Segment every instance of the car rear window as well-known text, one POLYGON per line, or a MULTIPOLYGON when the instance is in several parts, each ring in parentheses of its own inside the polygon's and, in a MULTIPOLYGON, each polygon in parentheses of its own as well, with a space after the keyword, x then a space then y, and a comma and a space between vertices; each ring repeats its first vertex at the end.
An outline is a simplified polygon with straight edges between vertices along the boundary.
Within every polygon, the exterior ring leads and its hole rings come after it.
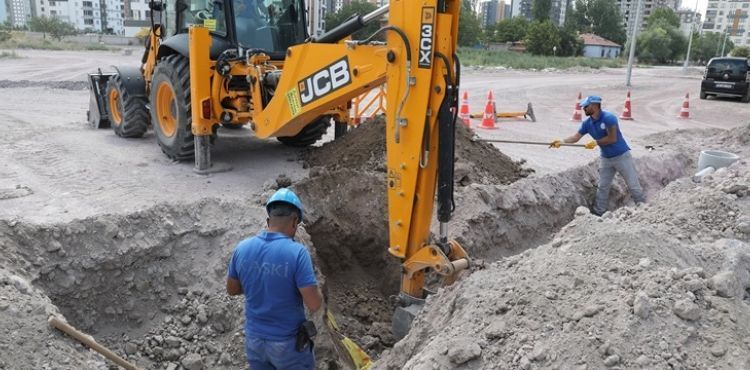
POLYGON ((707 69, 708 74, 724 74, 724 73, 736 76, 742 75, 743 76, 747 73, 748 69, 748 65, 746 60, 728 59, 721 59, 712 61, 708 66, 707 69))

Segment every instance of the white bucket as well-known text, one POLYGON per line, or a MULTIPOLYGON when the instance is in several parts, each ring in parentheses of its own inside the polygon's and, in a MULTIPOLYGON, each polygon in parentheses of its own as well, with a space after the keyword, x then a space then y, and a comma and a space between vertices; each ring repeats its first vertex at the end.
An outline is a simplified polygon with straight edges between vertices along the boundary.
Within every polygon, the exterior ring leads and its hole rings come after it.
POLYGON ((708 167, 713 167, 714 169, 718 169, 723 167, 727 167, 739 159, 739 156, 733 153, 715 150, 703 150, 700 154, 698 162, 698 172, 708 167))

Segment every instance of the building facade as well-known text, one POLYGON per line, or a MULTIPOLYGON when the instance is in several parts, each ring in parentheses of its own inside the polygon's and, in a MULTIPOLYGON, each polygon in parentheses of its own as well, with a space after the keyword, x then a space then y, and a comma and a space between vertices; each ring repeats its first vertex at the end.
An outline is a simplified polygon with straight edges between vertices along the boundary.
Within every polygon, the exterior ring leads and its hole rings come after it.
MULTIPOLYGON (((641 5, 640 14, 638 17, 638 26, 639 32, 643 30, 647 27, 647 23, 646 18, 655 10, 661 8, 667 8, 676 11, 678 10, 681 4, 681 0, 641 0, 641 5)), ((635 22, 638 0, 616 0, 618 6, 622 17, 623 17, 623 25, 625 28, 628 35, 632 32, 635 22)))
MULTIPOLYGON (((559 26, 564 24, 568 7, 572 5, 572 0, 552 0, 549 17, 552 22, 559 26)), ((530 21, 532 20, 533 16, 532 12, 533 0, 512 0, 511 11, 510 17, 523 17, 530 21)))
POLYGON ((676 14, 680 20, 680 31, 688 38, 692 30, 694 32, 700 32, 701 28, 701 14, 691 10, 683 9, 677 11, 676 14))
POLYGON ((27 0, 5 0, 6 2, 7 17, 13 27, 22 27, 27 25, 29 20, 32 16, 32 12, 31 3, 27 0))
POLYGON ((498 7, 498 2, 495 0, 490 0, 488 1, 484 1, 480 3, 479 18, 481 27, 486 28, 495 24, 496 22, 498 7))
POLYGON ((594 34, 588 33, 580 34, 580 38, 583 44, 583 56, 593 58, 606 58, 613 59, 618 57, 621 52, 621 45, 615 43, 609 40, 594 34))
POLYGON ((704 32, 716 32, 724 34, 737 46, 746 46, 750 45, 750 19, 747 14, 750 12, 750 0, 741 0, 737 1, 725 0, 709 0, 704 23, 702 28, 704 32))

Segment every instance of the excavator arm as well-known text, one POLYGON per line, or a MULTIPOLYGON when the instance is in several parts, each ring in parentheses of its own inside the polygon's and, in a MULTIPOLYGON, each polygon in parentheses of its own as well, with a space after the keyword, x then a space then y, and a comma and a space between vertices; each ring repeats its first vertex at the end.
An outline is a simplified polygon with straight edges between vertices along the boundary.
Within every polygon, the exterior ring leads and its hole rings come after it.
MULTIPOLYGON (((387 184, 389 243, 388 251, 403 262, 400 298, 403 307, 394 316, 394 335, 404 335, 415 311, 407 308, 425 299, 425 270, 431 270, 443 276, 446 283, 452 282, 460 271, 468 266, 469 260, 465 251, 457 242, 448 239, 446 226, 454 209, 453 196, 454 135, 458 101, 459 67, 456 52, 460 0, 428 0, 424 1, 392 0, 389 5, 363 17, 354 19, 310 42, 290 47, 285 58, 283 70, 272 98, 264 100, 263 79, 275 69, 262 51, 245 50, 245 62, 231 67, 244 70, 234 72, 248 77, 253 104, 263 104, 252 109, 253 128, 259 138, 297 134, 308 123, 332 108, 346 103, 360 94, 386 83, 387 184), (375 21, 388 12, 388 23, 372 36, 383 35, 386 41, 373 41, 375 37, 357 41, 344 39, 367 21, 375 21), (440 233, 436 240, 431 239, 430 227, 436 202, 440 233)), ((206 28, 191 28, 191 91, 193 108, 192 131, 197 138, 209 135, 216 119, 211 112, 211 81, 216 82, 217 67, 212 66, 208 54, 210 40, 206 28)), ((196 155, 201 154, 196 143, 196 155)))

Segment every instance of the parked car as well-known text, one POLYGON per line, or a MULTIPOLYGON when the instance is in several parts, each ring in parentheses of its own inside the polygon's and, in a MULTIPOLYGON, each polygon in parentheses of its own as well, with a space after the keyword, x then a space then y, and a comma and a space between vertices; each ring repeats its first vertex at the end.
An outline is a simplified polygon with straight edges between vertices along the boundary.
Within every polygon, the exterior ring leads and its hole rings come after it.
POLYGON ((700 98, 703 99, 710 95, 720 97, 739 97, 744 102, 750 102, 750 59, 739 57, 719 57, 710 59, 705 70, 701 86, 700 98))

